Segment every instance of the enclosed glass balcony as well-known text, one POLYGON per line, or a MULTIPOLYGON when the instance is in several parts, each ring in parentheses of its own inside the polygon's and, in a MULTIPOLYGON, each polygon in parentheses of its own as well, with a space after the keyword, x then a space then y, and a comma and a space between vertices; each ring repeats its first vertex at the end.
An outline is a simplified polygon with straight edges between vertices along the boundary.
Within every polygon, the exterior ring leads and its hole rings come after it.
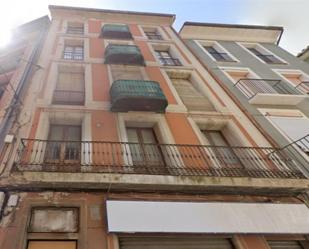
POLYGON ((140 49, 136 46, 132 45, 127 45, 111 44, 106 47, 105 54, 105 63, 108 64, 122 64, 131 65, 129 64, 136 65, 140 65, 144 66, 145 64, 143 56, 141 53, 140 49))
POLYGON ((146 111, 157 112, 161 113, 164 112, 168 104, 167 100, 158 83, 154 81, 134 80, 116 80, 112 85, 110 91, 112 105, 111 110, 116 112, 139 111, 146 111))
POLYGON ((111 24, 105 24, 102 28, 101 32, 101 36, 102 38, 115 39, 132 39, 132 35, 131 34, 128 26, 127 25, 111 24))

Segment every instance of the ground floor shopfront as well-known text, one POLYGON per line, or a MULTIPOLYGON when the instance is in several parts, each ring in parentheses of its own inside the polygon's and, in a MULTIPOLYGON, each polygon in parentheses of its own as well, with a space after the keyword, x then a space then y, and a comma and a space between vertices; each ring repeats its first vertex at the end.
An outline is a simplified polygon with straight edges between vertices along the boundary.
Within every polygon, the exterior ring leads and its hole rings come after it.
POLYGON ((309 221, 309 213, 308 208, 300 199, 292 197, 282 197, 235 195, 202 195, 176 194, 143 193, 69 192, 10 192, 3 211, 0 234, 0 249, 7 249, 146 249, 252 249, 301 249, 308 248, 309 221))

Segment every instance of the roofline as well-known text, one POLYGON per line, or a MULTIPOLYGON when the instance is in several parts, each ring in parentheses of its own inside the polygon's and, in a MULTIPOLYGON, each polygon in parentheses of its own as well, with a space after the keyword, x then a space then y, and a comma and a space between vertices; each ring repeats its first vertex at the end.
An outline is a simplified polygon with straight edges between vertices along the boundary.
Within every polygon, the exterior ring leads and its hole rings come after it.
POLYGON ((253 29, 258 29, 273 30, 283 31, 285 29, 281 26, 272 26, 256 25, 252 25, 234 24, 229 24, 211 23, 192 22, 185 22, 181 28, 180 31, 185 27, 184 26, 202 26, 215 27, 230 28, 234 28, 253 29))
POLYGON ((193 22, 192 22, 189 21, 184 23, 179 31, 180 34, 181 32, 185 26, 200 26, 211 27, 226 28, 230 28, 249 29, 258 29, 269 30, 280 31, 280 34, 276 43, 278 46, 284 31, 284 28, 281 26, 272 26, 254 25, 235 24, 229 24, 211 23, 193 22))
POLYGON ((172 18, 173 23, 177 15, 173 14, 156 13, 148 12, 144 12, 126 11, 119 10, 101 9, 92 8, 76 7, 65 6, 55 5, 50 5, 48 6, 50 10, 56 9, 73 10, 85 11, 92 12, 112 13, 126 14, 133 15, 145 15, 154 16, 167 17, 172 18))

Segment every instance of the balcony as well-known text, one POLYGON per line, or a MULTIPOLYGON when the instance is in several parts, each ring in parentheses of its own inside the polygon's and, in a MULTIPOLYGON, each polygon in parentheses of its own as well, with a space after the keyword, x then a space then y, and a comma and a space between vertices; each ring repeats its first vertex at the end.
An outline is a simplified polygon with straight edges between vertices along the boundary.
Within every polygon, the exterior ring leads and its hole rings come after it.
POLYGON ((236 82, 235 86, 242 92, 249 101, 249 103, 254 104, 260 104, 281 105, 297 105, 307 97, 301 93, 280 80, 264 79, 241 79, 236 82))
POLYGON ((84 105, 85 93, 84 91, 71 91, 59 90, 55 90, 54 93, 52 102, 53 104, 64 105, 84 105))
POLYGON ((174 144, 146 144, 122 142, 105 142, 95 141, 91 142, 81 141, 54 141, 42 140, 22 139, 18 150, 18 154, 15 164, 15 170, 19 171, 42 172, 77 172, 119 174, 136 174, 151 175, 184 176, 229 177, 301 179, 306 177, 297 169, 301 166, 281 150, 276 150, 272 148, 252 147, 235 147, 188 145, 174 144))
POLYGON ((165 96, 160 87, 159 83, 153 81, 133 80, 118 80, 112 83, 110 91, 111 98, 112 104, 111 110, 115 112, 140 111, 148 111, 157 112, 161 113, 164 112, 168 104, 167 100, 165 96))
POLYGON ((295 87, 295 89, 297 89, 299 91, 304 94, 309 94, 309 81, 304 81, 306 82, 302 82, 295 87))
POLYGON ((105 24, 102 29, 100 37, 108 39, 132 39, 132 35, 131 34, 128 26, 126 25, 109 24, 105 24))
POLYGON ((139 65, 144 66, 145 64, 143 56, 140 50, 137 46, 129 45, 128 45, 111 44, 106 47, 105 54, 105 63, 108 64, 112 64, 139 65))

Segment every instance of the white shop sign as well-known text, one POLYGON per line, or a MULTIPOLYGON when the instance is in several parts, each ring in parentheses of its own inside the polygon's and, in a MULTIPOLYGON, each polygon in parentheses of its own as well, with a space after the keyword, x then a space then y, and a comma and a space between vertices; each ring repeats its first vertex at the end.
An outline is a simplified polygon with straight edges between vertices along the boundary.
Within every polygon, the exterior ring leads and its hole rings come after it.
POLYGON ((309 234, 309 209, 303 204, 281 204, 259 203, 245 203, 209 202, 205 203, 185 202, 161 202, 139 201, 107 201, 107 206, 108 228, 110 232, 149 232, 192 233, 257 233, 264 234, 268 233, 277 234, 309 234))

